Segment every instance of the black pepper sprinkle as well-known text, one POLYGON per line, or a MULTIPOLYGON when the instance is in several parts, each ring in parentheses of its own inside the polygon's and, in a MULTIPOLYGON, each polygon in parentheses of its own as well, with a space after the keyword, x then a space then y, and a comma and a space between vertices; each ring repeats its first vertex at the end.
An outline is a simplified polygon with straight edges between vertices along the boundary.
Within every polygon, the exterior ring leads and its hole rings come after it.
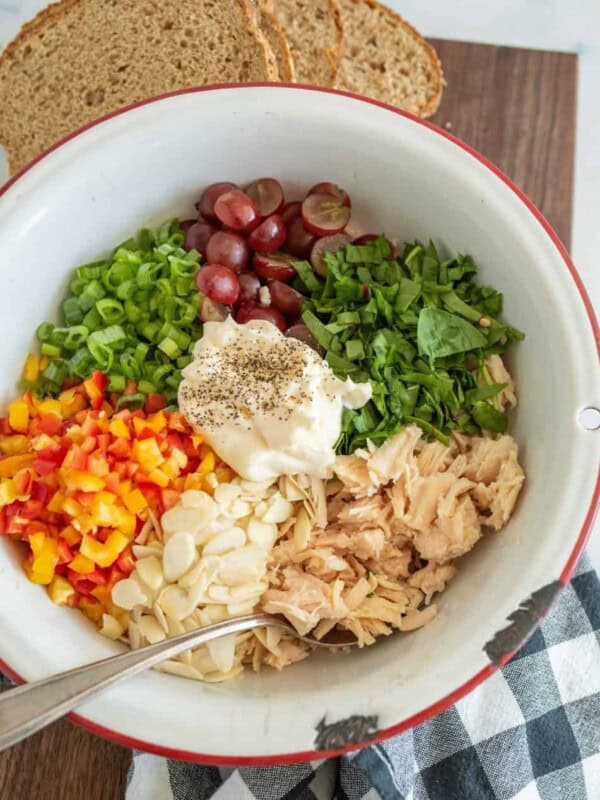
POLYGON ((180 404, 184 406, 186 415, 193 424, 204 430, 220 428, 228 421, 243 429, 252 430, 248 421, 256 414, 274 414, 280 422, 287 422, 294 410, 310 397, 302 387, 305 371, 311 362, 321 366, 321 359, 301 342, 293 339, 245 341, 243 346, 236 340, 221 347, 202 350, 202 373, 184 380, 180 386, 180 404))

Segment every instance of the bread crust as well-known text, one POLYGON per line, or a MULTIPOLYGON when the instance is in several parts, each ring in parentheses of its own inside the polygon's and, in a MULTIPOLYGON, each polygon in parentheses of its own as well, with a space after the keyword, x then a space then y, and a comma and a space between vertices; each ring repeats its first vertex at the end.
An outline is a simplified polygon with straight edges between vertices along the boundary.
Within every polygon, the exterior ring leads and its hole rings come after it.
POLYGON ((424 49, 433 68, 432 70, 435 80, 432 97, 418 110, 419 115, 423 117, 428 117, 434 114, 439 107, 442 97, 445 82, 441 63, 436 51, 415 28, 390 8, 374 0, 359 0, 360 3, 387 16, 401 27, 417 41, 424 49))

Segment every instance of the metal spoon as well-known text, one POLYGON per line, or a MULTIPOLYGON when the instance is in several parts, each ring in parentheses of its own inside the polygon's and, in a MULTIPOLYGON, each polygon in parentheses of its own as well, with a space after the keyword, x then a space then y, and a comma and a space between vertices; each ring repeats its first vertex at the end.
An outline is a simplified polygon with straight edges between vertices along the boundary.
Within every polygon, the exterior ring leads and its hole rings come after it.
POLYGON ((61 673, 39 681, 22 685, 0 695, 0 751, 13 745, 66 714, 78 705, 102 689, 126 677, 133 675, 192 648, 223 636, 267 626, 276 627, 313 646, 329 648, 356 645, 357 641, 352 632, 334 629, 321 640, 299 635, 293 627, 281 618, 264 614, 254 614, 221 622, 192 631, 134 651, 130 651, 61 673))

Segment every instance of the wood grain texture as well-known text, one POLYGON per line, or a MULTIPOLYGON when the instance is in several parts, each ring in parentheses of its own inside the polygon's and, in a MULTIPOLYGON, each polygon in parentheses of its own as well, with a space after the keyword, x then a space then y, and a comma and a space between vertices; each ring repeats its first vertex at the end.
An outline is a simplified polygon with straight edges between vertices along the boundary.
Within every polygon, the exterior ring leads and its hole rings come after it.
POLYGON ((468 143, 496 164, 528 195, 547 218, 566 245, 570 245, 574 162, 577 82, 577 55, 571 54, 433 40, 443 65, 447 85, 441 106, 432 121, 468 143))
MULTIPOLYGON (((464 140, 494 162, 526 192, 547 217, 567 245, 570 241, 574 151, 577 63, 575 55, 495 47, 454 42, 436 41, 448 84, 441 108, 432 120, 464 140)), ((126 773, 130 759, 130 751, 94 737, 66 722, 59 722, 0 756, 0 799, 14 800, 120 800, 124 797, 126 773)))

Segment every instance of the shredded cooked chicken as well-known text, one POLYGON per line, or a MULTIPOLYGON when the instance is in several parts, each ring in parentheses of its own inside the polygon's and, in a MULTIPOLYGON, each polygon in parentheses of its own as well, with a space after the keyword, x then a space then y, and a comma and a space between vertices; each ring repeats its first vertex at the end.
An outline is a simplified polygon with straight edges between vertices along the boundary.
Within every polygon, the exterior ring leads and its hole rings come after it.
MULTIPOLYGON (((379 447, 336 458, 336 479, 318 489, 313 481, 297 476, 290 485, 296 504, 294 520, 286 524, 272 552, 268 574, 269 587, 262 597, 261 607, 265 612, 284 615, 300 633, 324 637, 335 625, 353 632, 362 646, 372 644, 378 636, 391 634, 394 628, 406 631, 424 626, 438 613, 431 601, 457 573, 453 561, 473 548, 486 529, 501 530, 511 515, 524 479, 515 440, 506 434, 495 438, 456 434, 450 446, 422 441, 420 428, 411 425, 379 447)), ((257 670, 263 662, 279 669, 308 655, 308 648, 290 637, 259 632, 246 638, 237 654, 257 670)), ((488 366, 494 381, 511 384, 493 361, 488 366)), ((508 385, 506 400, 511 403, 508 385)))

